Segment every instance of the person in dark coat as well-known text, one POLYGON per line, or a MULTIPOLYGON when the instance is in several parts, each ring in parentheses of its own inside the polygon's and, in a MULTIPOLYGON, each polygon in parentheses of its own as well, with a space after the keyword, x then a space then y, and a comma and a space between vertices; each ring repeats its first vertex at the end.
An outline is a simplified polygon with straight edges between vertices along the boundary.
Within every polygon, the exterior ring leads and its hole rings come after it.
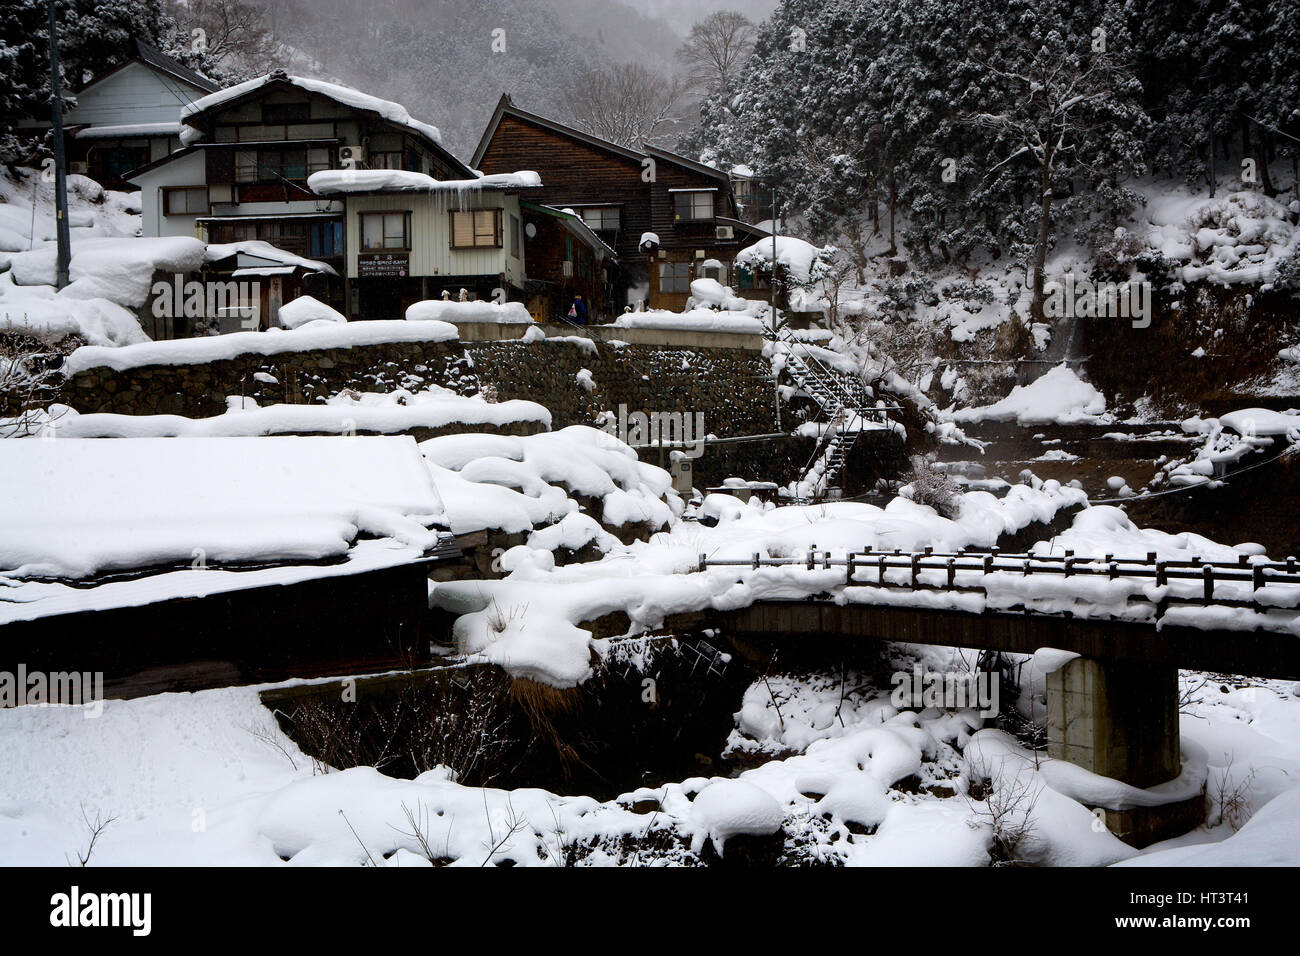
POLYGON ((570 322, 581 325, 586 325, 588 315, 586 305, 581 295, 577 293, 574 297, 567 312, 567 316, 570 322))

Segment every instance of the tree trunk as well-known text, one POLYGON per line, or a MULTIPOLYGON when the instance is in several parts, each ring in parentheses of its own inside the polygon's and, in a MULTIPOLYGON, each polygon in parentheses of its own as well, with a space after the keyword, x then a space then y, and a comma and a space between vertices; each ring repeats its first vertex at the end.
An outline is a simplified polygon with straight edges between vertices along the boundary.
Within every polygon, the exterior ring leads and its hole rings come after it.
POLYGON ((1257 153, 1257 162, 1259 166, 1259 180, 1265 195, 1272 197, 1276 196, 1277 192, 1271 179, 1269 168, 1269 161, 1270 147, 1268 131, 1261 127, 1256 132, 1256 136, 1258 148, 1257 153))
POLYGON ((1038 233, 1032 268, 1032 285, 1031 320, 1035 322, 1045 322, 1044 305, 1044 281, 1045 263, 1050 236, 1051 174, 1051 154, 1045 156, 1041 169, 1040 184, 1040 215, 1038 233))
POLYGON ((890 181, 889 206, 889 254, 893 256, 897 254, 895 239, 895 218, 896 196, 896 176, 891 172, 890 181))

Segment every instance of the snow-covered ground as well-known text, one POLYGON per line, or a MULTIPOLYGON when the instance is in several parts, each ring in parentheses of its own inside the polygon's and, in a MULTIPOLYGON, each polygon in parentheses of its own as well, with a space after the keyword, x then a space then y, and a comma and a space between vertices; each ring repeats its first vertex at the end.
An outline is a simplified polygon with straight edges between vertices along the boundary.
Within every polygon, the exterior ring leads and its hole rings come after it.
MULTIPOLYGON (((898 711, 885 690, 853 672, 775 675, 750 687, 739 703, 729 753, 747 752, 751 768, 734 777, 696 777, 604 802, 521 787, 506 790, 464 787, 436 769, 411 780, 389 778, 368 767, 320 773, 259 702, 257 688, 236 688, 104 702, 102 715, 89 720, 81 707, 24 707, 0 711, 0 863, 63 866, 85 850, 95 821, 111 820, 96 843, 90 865, 428 865, 431 857, 454 865, 691 864, 709 847, 725 855, 734 838, 776 833, 787 859, 849 865, 989 865, 996 840, 1015 843, 1015 860, 1036 865, 1247 865, 1300 863, 1300 707, 1295 688, 1272 682, 1225 683, 1186 672, 1187 703, 1180 724, 1189 772, 1206 779, 1207 823, 1186 835, 1138 852, 1104 830, 1084 803, 1115 784, 1029 752, 1001 730, 981 730, 974 711, 898 711), (630 809, 643 800, 658 808, 648 815, 630 809), (985 777, 993 779, 991 794, 978 792, 985 777)), ((942 670, 966 667, 958 651, 897 645, 898 664, 942 670)))

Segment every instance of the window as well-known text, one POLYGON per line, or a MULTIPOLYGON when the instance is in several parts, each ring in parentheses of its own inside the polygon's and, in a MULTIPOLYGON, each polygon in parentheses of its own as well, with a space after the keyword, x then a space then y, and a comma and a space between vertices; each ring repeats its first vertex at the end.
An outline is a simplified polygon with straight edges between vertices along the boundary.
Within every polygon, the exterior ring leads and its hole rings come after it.
POLYGON ((89 162, 91 171, 97 179, 116 180, 131 171, 150 162, 148 148, 124 147, 111 147, 106 149, 95 149, 90 153, 89 162))
POLYGON ((286 180, 304 183, 310 172, 329 168, 329 150, 322 148, 288 148, 290 149, 242 150, 235 152, 235 182, 240 183, 282 183, 286 180))
POLYGON ((313 222, 310 227, 309 248, 308 254, 311 258, 320 259, 325 259, 343 255, 344 244, 343 224, 341 220, 313 222))
POLYGON ((510 256, 517 259, 521 257, 520 242, 520 222, 518 217, 512 215, 510 218, 510 256))
POLYGON ((500 248, 502 244, 502 209, 478 209, 476 210, 451 211, 451 249, 471 248, 500 248))
POLYGON ((735 266, 737 286, 740 291, 747 291, 768 289, 767 273, 757 273, 749 268, 742 266, 735 266))
POLYGON ((594 231, 618 231, 620 224, 620 210, 616 207, 588 207, 580 210, 581 216, 587 226, 594 231))
POLYGON ((698 192, 679 192, 674 194, 675 200, 675 219, 680 220, 711 220, 714 215, 714 196, 712 192, 702 191, 698 192))
POLYGON ((690 262, 662 262, 660 266, 659 293, 684 293, 689 292, 690 280, 690 262))
POLYGON ((267 103, 262 105, 262 116, 264 124, 282 124, 306 121, 310 119, 310 102, 301 102, 299 103, 267 103))
POLYGON ((405 212, 387 212, 383 213, 366 213, 361 215, 362 250, 409 250, 409 214, 405 212))
POLYGON ((370 152, 369 163, 370 169, 381 169, 400 170, 404 168, 404 154, 400 151, 370 152))
POLYGON ((164 199, 164 215, 187 215, 206 214, 209 210, 207 187, 185 187, 167 188, 163 189, 164 199))
POLYGON ((306 149, 293 149, 275 150, 265 151, 262 155, 262 162, 266 169, 266 174, 273 178, 294 181, 305 181, 307 175, 306 168, 306 149))
POLYGON ((326 148, 309 148, 307 151, 307 172, 308 176, 316 172, 330 169, 332 164, 330 159, 331 153, 330 149, 326 148))
POLYGON ((256 151, 248 150, 238 150, 235 156, 235 182, 240 183, 253 183, 257 182, 259 175, 258 155, 256 151))

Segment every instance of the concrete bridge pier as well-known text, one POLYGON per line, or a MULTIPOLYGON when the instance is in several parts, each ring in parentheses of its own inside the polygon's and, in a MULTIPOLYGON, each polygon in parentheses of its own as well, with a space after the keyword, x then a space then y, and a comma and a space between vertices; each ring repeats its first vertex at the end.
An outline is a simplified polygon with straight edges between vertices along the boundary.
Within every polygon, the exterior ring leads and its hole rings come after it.
POLYGON ((1049 755, 1142 789, 1176 778, 1180 772, 1177 667, 1171 664, 1136 662, 1076 657, 1047 676, 1047 723, 1049 755))
MULTIPOLYGON (((1171 664, 1076 657, 1047 676, 1047 723, 1049 756, 1071 762, 1095 773, 1144 789, 1178 778, 1181 771, 1178 708, 1178 668, 1171 664)), ((1123 809, 1093 808, 1113 834, 1138 847, 1190 830, 1204 820, 1204 797, 1199 795, 1190 799, 1159 806, 1123 809)))

